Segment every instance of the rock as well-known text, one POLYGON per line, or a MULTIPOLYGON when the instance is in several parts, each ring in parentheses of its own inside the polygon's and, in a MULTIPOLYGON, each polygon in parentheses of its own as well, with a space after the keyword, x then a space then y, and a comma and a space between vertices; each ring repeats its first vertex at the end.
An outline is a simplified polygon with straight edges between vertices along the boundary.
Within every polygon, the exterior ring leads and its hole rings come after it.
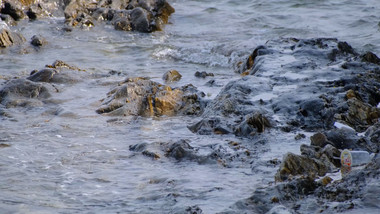
POLYGON ((380 65, 380 58, 376 57, 378 56, 376 55, 375 54, 371 52, 368 52, 366 53, 361 56, 362 60, 362 61, 376 64, 380 65))
POLYGON ((47 44, 47 40, 43 37, 39 35, 34 35, 31 39, 31 44, 37 47, 39 47, 47 44))
POLYGON ((125 116, 130 115, 153 116, 184 114, 182 115, 198 115, 203 111, 204 105, 200 98, 205 95, 196 90, 196 88, 190 85, 184 86, 180 88, 172 88, 149 80, 145 78, 136 78, 130 79, 130 78, 119 84, 120 85, 108 93, 108 97, 102 102, 102 106, 96 112, 100 114, 125 116))
POLYGON ((24 79, 15 79, 17 80, 12 80, 7 83, 0 91, 0 103, 7 108, 16 107, 35 107, 43 105, 43 101, 51 96, 48 87, 41 83, 37 83, 24 79))
POLYGON ((278 181, 283 181, 287 180, 291 177, 289 176, 304 175, 310 177, 323 176, 330 170, 329 167, 319 160, 314 159, 290 153, 287 153, 284 157, 281 165, 279 170, 278 171, 275 176, 275 180, 278 181))
POLYGON ((176 70, 171 70, 167 72, 163 75, 163 80, 165 80, 165 82, 172 82, 179 81, 182 77, 182 75, 176 70))
POLYGON ((19 45, 25 42, 26 41, 24 37, 20 34, 12 32, 9 30, 5 28, 1 28, 1 25, 0 27, 0 48, 5 48, 14 45, 19 45))
POLYGON ((121 1, 121 0, 93 2, 89 0, 67 0, 64 5, 64 11, 66 23, 70 26, 91 27, 98 21, 108 21, 107 23, 113 24, 117 30, 130 31, 132 30, 142 32, 150 32, 162 29, 163 25, 168 22, 168 17, 175 11, 166 0, 159 0, 121 1))
POLYGON ((15 0, 4 0, 0 11, 2 14, 6 14, 10 15, 13 19, 17 21, 23 18, 24 17, 23 8, 21 1, 15 0))
POLYGON ((321 148, 322 148, 329 143, 328 142, 328 141, 326 136, 322 133, 319 132, 315 134, 310 137, 311 145, 313 146, 317 146, 321 148))
POLYGON ((214 76, 214 74, 212 73, 208 73, 204 71, 201 72, 197 71, 194 75, 195 77, 202 78, 206 78, 208 76, 214 76))
POLYGON ((202 209, 197 206, 191 206, 190 208, 190 206, 186 208, 185 213, 188 214, 203 214, 203 213, 202 209))
POLYGON ((130 14, 131 20, 131 24, 132 30, 138 31, 141 32, 152 32, 152 26, 150 26, 150 21, 148 16, 148 12, 142 8, 138 7, 133 9, 130 14))
POLYGON ((342 114, 338 114, 338 118, 344 121, 356 130, 361 132, 366 130, 369 126, 375 124, 373 123, 377 122, 380 117, 380 109, 377 108, 363 102, 355 98, 354 98, 347 100, 348 109, 349 110, 342 114))
POLYGON ((167 149, 166 156, 171 157, 179 161, 183 159, 189 159, 189 160, 198 158, 194 153, 194 148, 189 145, 189 143, 184 140, 180 140, 180 141, 174 143, 170 145, 171 146, 167 149))
POLYGON ((57 60, 51 65, 46 65, 47 68, 45 68, 39 71, 38 70, 32 71, 30 75, 27 79, 36 82, 58 83, 62 83, 67 84, 80 82, 82 78, 85 78, 86 73, 80 71, 84 71, 74 66, 71 66, 62 61, 58 60, 57 60))

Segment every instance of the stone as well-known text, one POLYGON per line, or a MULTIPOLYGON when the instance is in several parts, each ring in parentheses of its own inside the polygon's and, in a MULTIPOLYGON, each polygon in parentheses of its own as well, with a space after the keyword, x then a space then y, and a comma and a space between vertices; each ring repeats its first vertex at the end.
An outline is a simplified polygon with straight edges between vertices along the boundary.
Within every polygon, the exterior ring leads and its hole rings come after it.
POLYGON ((31 44, 37 47, 40 47, 47 44, 47 40, 43 37, 39 35, 34 35, 31 39, 31 44))
POLYGON ((165 82, 174 82, 179 81, 182 77, 182 75, 176 70, 171 70, 167 72, 163 75, 163 80, 165 80, 165 82))
POLYGON ((100 114, 126 116, 130 115, 151 116, 158 116, 167 115, 169 116, 181 114, 188 115, 198 115, 203 111, 204 105, 200 98, 205 95, 197 90, 192 85, 187 85, 180 88, 174 88, 154 82, 146 78, 130 78, 119 84, 120 85, 108 93, 108 97, 102 102, 102 105, 96 112, 100 114))
POLYGON ((25 42, 26 41, 24 37, 20 34, 12 32, 9 30, 5 28, 1 28, 1 25, 0 27, 0 48, 5 48, 14 45, 19 45, 25 42))
POLYGON ((317 146, 323 148, 326 144, 327 146, 328 142, 327 138, 323 133, 319 132, 315 134, 310 137, 311 145, 313 146, 317 146))
POLYGON ((13 19, 17 21, 23 18, 24 16, 23 10, 22 3, 16 0, 10 1, 12 0, 4 0, 2 7, 0 11, 2 14, 6 14, 10 15, 13 19))
POLYGON ((29 80, 23 79, 15 79, 17 80, 12 80, 6 83, 4 87, 0 89, 0 103, 7 108, 16 107, 32 107, 43 106, 43 101, 51 96, 48 87, 40 83, 36 83, 29 80))
POLYGON ((322 161, 315 159, 290 153, 287 153, 284 157, 281 165, 275 176, 275 180, 278 181, 283 181, 287 180, 293 176, 302 175, 310 177, 324 176, 329 170, 328 166, 325 165, 322 161))
POLYGON ((214 76, 214 74, 212 73, 208 73, 204 71, 200 72, 198 71, 193 75, 196 77, 201 78, 205 78, 209 76, 214 76))
POLYGON ((131 31, 130 30, 148 33, 153 31, 162 30, 164 24, 167 24, 169 16, 175 11, 166 0, 141 0, 123 1, 119 0, 109 1, 102 1, 94 2, 90 0, 68 0, 64 2, 65 23, 70 26, 89 27, 93 26, 98 22, 107 21, 105 22, 113 24, 116 30, 131 31))

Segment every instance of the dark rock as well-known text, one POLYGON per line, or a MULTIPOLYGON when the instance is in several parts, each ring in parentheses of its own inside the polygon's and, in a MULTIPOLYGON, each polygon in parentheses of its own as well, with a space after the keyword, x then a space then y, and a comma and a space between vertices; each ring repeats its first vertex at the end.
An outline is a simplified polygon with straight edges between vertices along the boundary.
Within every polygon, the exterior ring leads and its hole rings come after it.
POLYGON ((125 17, 119 19, 115 21, 114 20, 114 25, 116 30, 129 31, 133 30, 132 29, 130 21, 125 17))
POLYGON ((35 72, 37 71, 33 71, 31 74, 27 79, 28 79, 34 82, 52 82, 54 75, 58 73, 59 72, 53 69, 42 69, 42 70, 35 72))
POLYGON ((197 206, 190 206, 192 207, 187 207, 185 211, 187 211, 184 213, 189 214, 203 214, 203 213, 202 209, 197 206))
POLYGON ((196 90, 193 86, 189 85, 178 88, 172 88, 149 80, 145 78, 135 78, 133 79, 128 79, 120 84, 120 85, 108 93, 108 97, 103 101, 102 106, 96 112, 100 114, 115 115, 135 115, 148 116, 175 115, 179 114, 188 115, 195 115, 199 114, 203 111, 204 105, 201 99, 203 94, 196 90))
POLYGON ((328 141, 326 136, 322 133, 319 132, 315 134, 310 137, 311 145, 313 146, 317 146, 321 148, 322 148, 329 143, 328 142, 328 141))
POLYGON ((380 58, 376 57, 378 56, 376 55, 375 54, 371 52, 369 52, 365 53, 365 54, 361 56, 362 60, 362 61, 376 64, 380 65, 380 58))
POLYGON ((43 37, 39 35, 34 35, 31 39, 31 44, 37 47, 39 47, 47 44, 47 40, 43 37))
POLYGON ((208 76, 214 76, 214 74, 212 73, 208 73, 204 71, 201 72, 197 71, 194 75, 196 76, 194 77, 205 78, 208 76))
POLYGON ((189 143, 184 140, 180 140, 180 141, 174 143, 170 145, 171 146, 167 149, 166 156, 171 157, 177 160, 188 159, 196 159, 197 157, 194 153, 194 148, 189 145, 189 143))
POLYGON ((17 21, 23 18, 24 16, 22 4, 17 0, 4 0, 3 5, 0 11, 2 14, 6 14, 10 15, 13 19, 17 21))
POLYGON ((182 75, 176 70, 171 70, 167 72, 163 75, 163 80, 165 80, 167 82, 172 82, 179 81, 182 77, 182 75))
POLYGON ((34 107, 43 105, 43 101, 51 96, 48 88, 44 85, 40 83, 36 83, 25 79, 15 79, 17 80, 12 80, 7 83, 0 91, 0 103, 7 108, 16 107, 34 107))
POLYGON ((60 83, 66 83, 64 84, 72 83, 76 83, 80 81, 86 74, 80 69, 74 66, 71 66, 62 61, 58 60, 57 60, 51 65, 47 65, 46 68, 39 71, 35 70, 31 72, 30 76, 26 79, 36 82, 60 83))
POLYGON ((130 15, 131 19, 131 24, 132 30, 143 32, 152 32, 152 27, 150 26, 149 17, 148 17, 149 15, 145 9, 139 7, 132 10, 130 15))

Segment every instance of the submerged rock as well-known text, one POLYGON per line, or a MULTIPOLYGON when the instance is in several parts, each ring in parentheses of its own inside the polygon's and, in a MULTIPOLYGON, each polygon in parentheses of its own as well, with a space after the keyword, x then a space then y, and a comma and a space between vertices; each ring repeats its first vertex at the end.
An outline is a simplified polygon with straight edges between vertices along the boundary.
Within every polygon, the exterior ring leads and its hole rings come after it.
POLYGON ((34 35, 31 39, 31 44, 37 47, 39 47, 47 44, 47 40, 43 37, 39 35, 34 35))
POLYGON ((175 115, 199 115, 203 110, 205 104, 201 98, 205 95, 200 92, 192 85, 187 85, 180 88, 174 88, 154 82, 146 78, 130 78, 119 84, 120 85, 108 93, 108 97, 102 101, 102 105, 96 112, 100 114, 123 116, 134 115, 148 116, 175 115))
POLYGON ((17 80, 12 80, 6 83, 4 87, 0 89, 0 103, 7 108, 16 107, 35 107, 43 105, 43 101, 51 96, 49 89, 45 85, 41 83, 37 83, 24 79, 15 79, 17 80))

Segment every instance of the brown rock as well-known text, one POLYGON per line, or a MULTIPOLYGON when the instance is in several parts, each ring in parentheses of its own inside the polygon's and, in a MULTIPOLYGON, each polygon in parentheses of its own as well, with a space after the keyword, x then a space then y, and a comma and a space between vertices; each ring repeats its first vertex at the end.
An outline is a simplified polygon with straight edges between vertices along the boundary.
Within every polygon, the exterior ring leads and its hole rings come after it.
POLYGON ((167 82, 171 82, 178 81, 181 79, 182 75, 176 70, 171 70, 167 72, 163 75, 163 79, 167 82))
POLYGON ((281 165, 279 170, 278 171, 275 176, 275 180, 278 181, 283 181, 287 180, 292 176, 303 175, 307 177, 313 177, 322 176, 326 174, 329 170, 328 166, 326 165, 322 162, 316 159, 310 158, 303 156, 298 155, 291 153, 287 153, 284 157, 281 165))

